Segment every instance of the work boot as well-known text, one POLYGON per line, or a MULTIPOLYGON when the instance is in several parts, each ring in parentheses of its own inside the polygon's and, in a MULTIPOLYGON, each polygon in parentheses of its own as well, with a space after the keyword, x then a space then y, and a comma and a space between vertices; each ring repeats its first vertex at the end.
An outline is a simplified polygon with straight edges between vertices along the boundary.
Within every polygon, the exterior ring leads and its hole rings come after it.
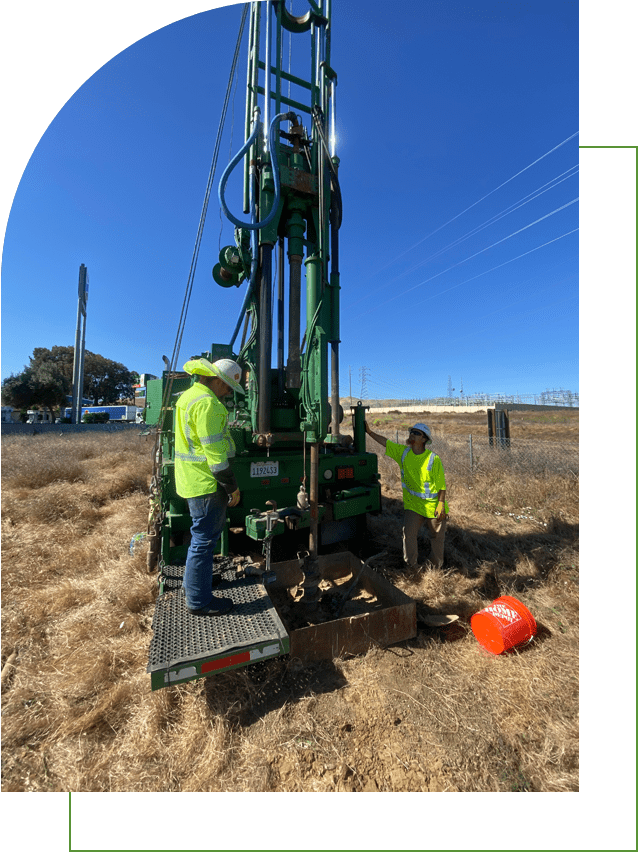
POLYGON ((219 598, 213 597, 210 603, 205 607, 193 610, 189 609, 189 613, 199 616, 216 616, 225 614, 231 610, 233 606, 233 601, 228 598, 219 598))

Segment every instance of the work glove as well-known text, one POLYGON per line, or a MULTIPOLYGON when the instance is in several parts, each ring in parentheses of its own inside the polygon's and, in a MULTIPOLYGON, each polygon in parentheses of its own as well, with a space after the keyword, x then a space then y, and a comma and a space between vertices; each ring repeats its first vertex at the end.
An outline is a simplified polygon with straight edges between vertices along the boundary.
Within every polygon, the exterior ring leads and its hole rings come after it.
POLYGON ((445 501, 439 501, 435 510, 435 516, 437 520, 444 520, 446 516, 445 507, 445 501))
POLYGON ((229 496, 228 505, 230 508, 235 507, 239 503, 241 495, 239 489, 237 489, 229 496))

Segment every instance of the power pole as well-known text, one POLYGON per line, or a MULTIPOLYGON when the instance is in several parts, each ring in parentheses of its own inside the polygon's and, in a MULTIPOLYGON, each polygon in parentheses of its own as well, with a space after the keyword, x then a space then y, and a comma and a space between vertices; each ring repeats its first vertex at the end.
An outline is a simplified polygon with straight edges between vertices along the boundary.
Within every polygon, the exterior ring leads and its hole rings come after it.
POLYGON ((361 391, 360 396, 361 400, 364 400, 366 398, 367 390, 367 380, 369 372, 368 367, 364 366, 360 368, 361 391))
POLYGON ((88 277, 86 265, 81 264, 79 273, 78 294, 78 305, 74 354, 73 375, 73 392, 71 417, 72 423, 80 423, 83 395, 84 364, 86 317, 86 305, 88 298, 88 277))

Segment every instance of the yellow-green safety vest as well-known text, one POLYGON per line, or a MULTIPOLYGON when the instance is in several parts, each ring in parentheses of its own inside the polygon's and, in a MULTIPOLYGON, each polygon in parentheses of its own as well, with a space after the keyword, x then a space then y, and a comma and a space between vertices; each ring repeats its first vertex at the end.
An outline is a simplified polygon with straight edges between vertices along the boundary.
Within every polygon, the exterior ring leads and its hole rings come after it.
POLYGON ((229 459, 235 455, 235 446, 227 427, 228 412, 223 404, 208 387, 200 383, 195 383, 179 397, 175 406, 175 482, 177 493, 186 499, 216 492, 218 485, 214 475, 229 467, 229 459))
MULTIPOLYGON (((385 454, 397 462, 400 466, 404 508, 415 512, 429 518, 435 518, 435 510, 438 503, 438 491, 446 489, 444 469, 441 460, 433 451, 425 449, 422 454, 415 454, 409 447, 387 440, 385 454)), ((445 500, 445 512, 449 511, 448 504, 445 500)))

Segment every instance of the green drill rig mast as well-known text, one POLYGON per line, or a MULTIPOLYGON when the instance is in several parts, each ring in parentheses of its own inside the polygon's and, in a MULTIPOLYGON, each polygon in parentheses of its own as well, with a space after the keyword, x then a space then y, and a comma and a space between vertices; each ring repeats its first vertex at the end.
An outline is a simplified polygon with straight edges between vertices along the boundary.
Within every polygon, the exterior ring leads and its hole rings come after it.
MULTIPOLYGON (((310 553, 316 557, 318 541, 318 465, 320 442, 339 444, 339 396, 338 377, 339 307, 338 230, 341 223, 341 201, 337 176, 338 159, 334 151, 335 127, 336 75, 330 65, 330 0, 322 0, 301 17, 293 17, 282 2, 251 3, 246 110, 246 144, 231 162, 220 183, 220 202, 228 218, 236 225, 236 246, 223 249, 213 275, 222 286, 246 279, 249 283, 245 306, 252 328, 237 357, 249 370, 248 405, 254 440, 260 447, 291 446, 302 441, 310 448, 310 553), (310 80, 304 80, 282 70, 283 32, 310 33, 310 80), (251 223, 241 222, 230 213, 224 198, 225 181, 242 156, 244 160, 244 213, 250 214, 251 223), (278 307, 277 367, 274 375, 271 369, 273 316, 272 291, 274 246, 278 244, 278 307), (286 247, 289 266, 288 362, 284 370, 283 322, 284 314, 284 251, 286 247), (300 352, 301 263, 306 267, 306 306, 305 353, 300 352), (302 88, 308 98, 305 104, 287 97, 281 92, 284 81, 302 88), (328 405, 328 343, 332 350, 332 406, 328 405), (265 59, 260 59, 261 11, 265 11, 265 59), (250 244, 251 265, 241 248, 250 244), (271 66, 273 40, 276 54, 275 66, 271 66), (303 126, 300 112, 308 119, 309 129, 303 126), (284 122, 289 124, 288 133, 280 129, 284 122), (328 148, 328 137, 333 141, 333 151, 328 148)), ((234 345, 242 315, 229 345, 234 345)))
MULTIPOLYGON (((310 605, 318 596, 317 552, 321 546, 362 536, 367 512, 381 509, 376 455, 365 451, 364 409, 360 404, 352 409, 353 436, 339 432, 343 414, 339 401, 339 230, 342 214, 335 140, 337 76, 331 65, 331 0, 308 0, 308 12, 295 18, 280 0, 250 3, 245 142, 226 169, 219 183, 219 201, 225 214, 235 226, 235 245, 223 247, 212 276, 224 288, 245 286, 245 296, 231 341, 213 344, 203 355, 211 360, 231 357, 243 367, 246 396, 237 393, 229 403, 229 427, 237 452, 232 464, 241 494, 240 505, 228 510, 227 526, 220 543, 222 556, 229 554, 229 530, 241 531, 264 547, 267 568, 273 536, 308 529, 308 550, 299 552, 305 578, 302 595, 310 605), (283 33, 310 44, 306 78, 283 69, 283 33), (226 187, 231 173, 243 165, 243 213, 235 216, 226 200, 226 187), (285 88, 295 92, 294 98, 284 94, 285 88), (287 325, 287 353, 284 340, 287 325)), ((190 523, 187 504, 175 491, 173 471, 173 407, 177 395, 191 384, 191 378, 170 366, 159 380, 148 382, 146 423, 158 425, 158 463, 149 566, 164 571, 185 561, 190 523)))
MULTIPOLYGON (((366 512, 380 509, 376 456, 365 452, 364 410, 360 405, 353 413, 354 438, 339 433, 343 413, 339 403, 339 230, 342 214, 335 140, 337 76, 330 63, 331 0, 309 0, 309 11, 296 18, 277 0, 250 3, 246 109, 246 142, 227 167, 219 183, 219 200, 226 215, 235 225, 235 245, 223 248, 212 276, 221 287, 245 286, 247 292, 230 343, 214 343, 204 355, 212 360, 231 356, 245 368, 246 397, 237 394, 229 404, 229 421, 237 453, 232 465, 243 497, 239 506, 229 511, 229 525, 256 540, 291 529, 309 529, 309 556, 316 558, 318 546, 360 535, 366 512), (283 32, 310 40, 307 80, 283 69, 283 32), (231 174, 242 163, 244 175, 243 217, 232 214, 226 199, 226 185, 231 174), (278 524, 267 531, 266 509, 268 504, 278 506, 278 524), (300 95, 292 98, 283 93, 289 82, 300 95), (287 303, 287 359, 284 365, 284 335, 287 303), (302 266, 305 270, 305 293, 302 289, 302 266), (301 312, 305 302, 305 321, 303 330, 301 312), (271 293, 276 282, 276 305, 271 293), (277 317, 277 337, 272 332, 277 317), (242 340, 236 343, 243 323, 242 340)), ((166 403, 166 386, 169 381, 172 399, 191 382, 173 370, 148 386, 147 423, 160 423, 162 435, 162 491, 161 558, 165 564, 184 558, 187 546, 182 540, 191 523, 185 502, 175 493, 172 472, 172 410, 166 403)), ((222 538, 222 552, 228 553, 228 532, 222 538)))

